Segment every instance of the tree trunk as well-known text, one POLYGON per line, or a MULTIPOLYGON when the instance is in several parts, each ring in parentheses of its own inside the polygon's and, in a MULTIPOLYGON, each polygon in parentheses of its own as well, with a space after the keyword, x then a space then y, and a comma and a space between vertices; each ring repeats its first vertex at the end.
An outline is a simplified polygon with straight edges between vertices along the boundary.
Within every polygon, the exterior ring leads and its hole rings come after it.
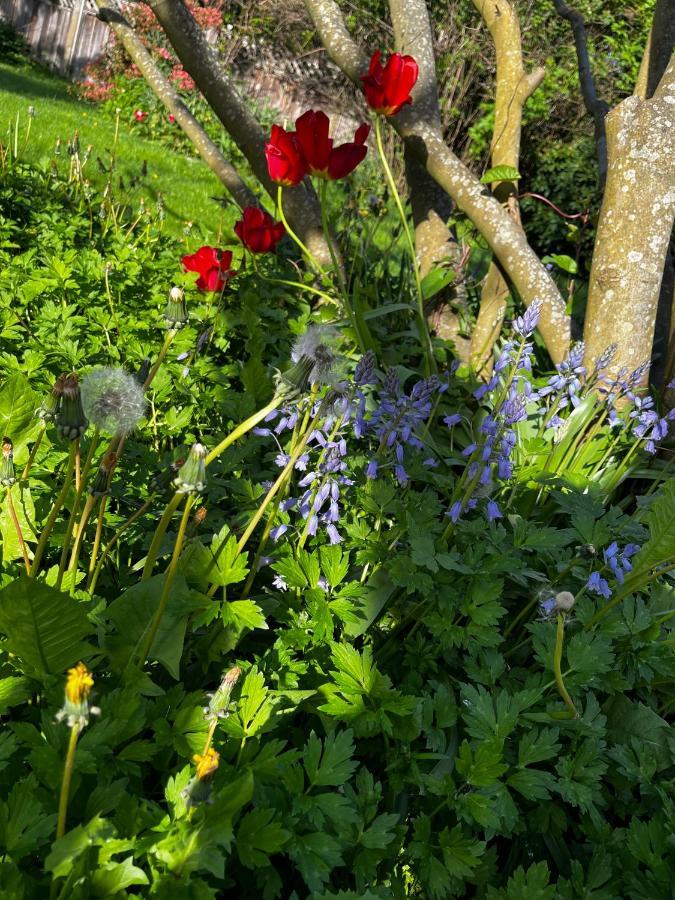
POLYGON ((175 116, 175 120, 190 140, 204 162, 216 175, 240 208, 258 204, 256 196, 248 187, 214 142, 209 137, 191 113, 169 81, 163 74, 138 36, 121 13, 115 8, 110 6, 108 0, 96 0, 100 18, 109 25, 131 59, 139 69, 150 87, 169 112, 175 116))
MULTIPOLYGON (((524 104, 541 82, 545 73, 542 67, 527 74, 523 64, 520 28, 516 12, 507 0, 473 0, 474 5, 483 17, 495 44, 496 63, 495 119, 491 152, 491 166, 503 165, 518 169, 519 165, 522 113, 524 104)), ((492 260, 482 289, 479 312, 471 341, 471 362, 476 372, 487 375, 491 372, 492 348, 500 334, 510 289, 499 265, 492 260)), ((516 224, 521 226, 516 181, 498 182, 494 192, 516 224)))
POLYGON ((651 354, 659 295, 675 212, 675 166, 673 161, 672 138, 675 121, 675 54, 652 98, 645 101, 636 95, 627 98, 608 114, 606 121, 608 149, 608 170, 606 187, 599 219, 590 279, 584 335, 587 365, 592 364, 608 345, 616 342, 618 350, 612 364, 612 370, 633 369, 651 358, 651 354))
MULTIPOLYGON (((182 0, 147 0, 182 63, 226 129, 249 162, 256 177, 275 200, 278 186, 269 179, 265 156, 266 134, 251 113, 220 63, 217 52, 209 43, 182 0)), ((291 226, 318 261, 327 268, 331 266, 330 249, 323 235, 319 201, 308 181, 294 188, 284 188, 284 210, 291 226)))

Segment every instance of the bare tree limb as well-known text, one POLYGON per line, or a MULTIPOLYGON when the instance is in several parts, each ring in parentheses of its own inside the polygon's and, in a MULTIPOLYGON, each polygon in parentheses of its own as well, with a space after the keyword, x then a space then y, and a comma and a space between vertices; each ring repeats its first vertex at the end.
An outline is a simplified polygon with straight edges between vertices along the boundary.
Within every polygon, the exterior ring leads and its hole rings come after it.
MULTIPOLYGON (((428 173, 424 165, 417 160, 408 145, 404 145, 405 172, 415 229, 415 241, 420 270, 423 278, 437 263, 450 260, 455 267, 459 264, 460 252, 457 242, 446 223, 452 212, 452 202, 447 194, 428 173)), ((431 127, 435 127, 440 135, 442 130, 441 125, 433 36, 426 0, 388 0, 397 49, 401 53, 414 55, 421 71, 415 89, 415 102, 431 127)), ((468 360, 468 341, 460 335, 460 320, 447 302, 448 296, 461 305, 465 300, 465 290, 460 282, 436 297, 429 315, 433 327, 440 336, 454 343, 457 354, 464 360, 468 360)))
MULTIPOLYGON (((148 0, 148 4, 156 16, 183 65, 194 80, 207 101, 248 161, 255 175, 272 197, 276 198, 276 186, 269 177, 264 151, 267 135, 251 113, 221 64, 216 50, 210 46, 200 28, 182 0, 148 0)), ((331 266, 330 250, 323 234, 319 202, 311 185, 307 181, 296 188, 284 188, 284 210, 292 227, 321 264, 331 266)))
MULTIPOLYGON (((527 306, 539 297, 543 302, 539 330, 554 361, 559 363, 564 357, 570 344, 570 320, 565 309, 565 304, 553 280, 529 245, 523 232, 492 194, 449 149, 435 130, 430 128, 417 114, 414 103, 389 120, 431 175, 475 225, 488 243, 527 306)), ((359 75, 367 69, 368 60, 352 39, 345 25, 339 8, 333 0, 303 0, 324 46, 335 63, 360 87, 359 75)))
POLYGON ((561 0, 552 0, 558 14, 569 22, 572 28, 576 51, 580 86, 584 105, 587 111, 593 118, 595 143, 598 162, 598 178, 600 189, 604 187, 607 170, 607 140, 605 130, 605 119, 609 109, 608 104, 598 97, 589 58, 587 36, 584 18, 578 11, 570 8, 561 0))
POLYGON ((96 0, 99 11, 99 18, 107 23, 158 98, 175 118, 176 123, 181 127, 203 160, 215 174, 240 207, 259 204, 256 197, 218 147, 208 136, 200 124, 191 113, 169 81, 163 74, 140 39, 124 16, 106 0, 96 0))
MULTIPOLYGON (((527 73, 523 63, 520 27, 515 8, 506 0, 473 0, 474 5, 483 18, 494 42, 496 65, 495 121, 491 150, 491 166, 509 166, 518 170, 519 164, 523 105, 542 81, 545 73, 542 67, 527 73)), ((471 361, 476 372, 488 375, 491 370, 492 348, 500 333, 510 291, 509 286, 499 266, 494 260, 490 265, 482 290, 480 307, 471 342, 471 361)), ((520 213, 517 198, 517 184, 513 181, 503 181, 498 183, 494 191, 496 197, 505 207, 516 224, 520 226, 520 213)))
POLYGON ((651 27, 635 87, 634 93, 642 99, 648 99, 652 97, 668 65, 675 41, 675 0, 657 0, 651 27))
POLYGON ((633 368, 650 359, 660 290, 675 213, 675 160, 672 153, 673 111, 675 104, 675 53, 652 97, 645 101, 633 93, 607 115, 608 165, 607 182, 597 228, 595 250, 591 269, 584 336, 587 362, 591 364, 610 343, 618 343, 619 350, 613 362, 613 369, 633 368))

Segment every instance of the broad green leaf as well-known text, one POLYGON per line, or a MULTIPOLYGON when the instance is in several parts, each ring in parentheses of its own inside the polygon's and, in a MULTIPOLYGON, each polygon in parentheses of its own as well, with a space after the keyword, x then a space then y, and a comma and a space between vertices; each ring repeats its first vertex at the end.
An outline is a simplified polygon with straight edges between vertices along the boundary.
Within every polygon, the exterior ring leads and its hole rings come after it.
POLYGON ((480 180, 484 184, 489 184, 502 181, 516 181, 520 179, 520 174, 516 168, 506 165, 498 165, 487 170, 480 180))
POLYGON ((8 436, 13 443, 15 457, 37 431, 40 427, 40 420, 35 417, 35 411, 38 405, 38 400, 27 379, 21 374, 10 375, 0 389, 0 436, 8 436))
POLYGON ((559 732, 558 728, 547 729, 542 731, 533 728, 524 732, 519 742, 518 755, 518 764, 523 767, 555 757, 560 749, 560 743, 558 742, 559 732))
POLYGON ((321 568, 331 588, 336 588, 343 582, 349 570, 349 558, 348 554, 343 554, 340 545, 328 545, 321 548, 320 556, 321 562, 321 568))
POLYGON ((69 831, 52 845, 52 849, 45 861, 44 866, 46 870, 52 873, 54 877, 63 877, 68 875, 80 855, 93 846, 102 846, 115 837, 115 830, 112 822, 97 816, 84 825, 78 825, 69 831))
POLYGON ((531 768, 525 768, 517 771, 507 779, 507 784, 512 788, 516 790, 527 799, 533 801, 550 799, 550 791, 555 787, 555 777, 549 772, 531 768))
MULTIPOLYGON (((22 552, 15 524, 10 511, 8 492, 0 487, 0 532, 2 561, 7 562, 22 558, 22 552)), ((30 490, 27 484, 17 484, 13 485, 11 497, 16 517, 19 523, 23 538, 28 547, 28 542, 35 540, 34 526, 35 520, 35 510, 30 490)), ((33 557, 29 549, 29 557, 33 557)))
POLYGON ((473 869, 477 867, 484 852, 485 846, 484 842, 474 840, 465 836, 460 825, 456 825, 451 831, 446 828, 442 831, 439 837, 439 843, 442 850, 444 861, 449 874, 458 878, 463 878, 471 875, 473 869))
POLYGON ((234 738, 245 739, 252 737, 264 730, 274 712, 279 699, 271 696, 266 686, 263 674, 254 666, 248 673, 242 685, 240 698, 237 704, 235 712, 223 721, 223 729, 234 738))
POLYGON ((578 270, 577 262, 570 256, 562 254, 552 254, 548 257, 546 257, 542 260, 544 263, 552 261, 556 265, 562 270, 569 274, 576 275, 578 270))
MULTIPOLYGON (((542 861, 533 864, 525 871, 522 866, 518 867, 509 879, 505 889, 498 889, 488 885, 487 900, 552 900, 556 895, 556 885, 549 885, 550 876, 546 862, 542 861)), ((590 897, 596 893, 594 891, 585 894, 586 897, 590 897)), ((609 898, 603 891, 602 896, 609 898)))
POLYGON ((87 616, 85 605, 71 597, 41 582, 23 576, 0 591, 0 632, 5 634, 7 639, 6 648, 20 658, 24 673, 39 676, 62 673, 81 658, 91 653, 93 648, 82 640, 94 630, 87 616))
POLYGON ((91 877, 91 885, 96 897, 116 897, 120 892, 133 885, 145 885, 149 883, 148 878, 144 871, 133 864, 133 857, 131 856, 120 862, 111 861, 96 870, 91 877))
POLYGON ((509 766, 502 762, 501 752, 497 744, 487 742, 479 745, 474 754, 468 741, 463 741, 459 749, 459 755, 456 761, 456 767, 458 772, 463 775, 466 782, 474 787, 487 787, 495 783, 509 766))
POLYGON ((264 614, 258 605, 252 600, 247 599, 245 600, 225 601, 222 605, 221 612, 222 621, 227 625, 233 625, 239 630, 246 628, 253 630, 256 629, 268 629, 264 614))
POLYGON ((34 691, 30 680, 22 676, 10 676, 0 680, 0 715, 5 715, 9 709, 22 703, 30 697, 34 691))
POLYGON ((392 813, 386 813, 377 816, 373 821, 361 834, 360 839, 360 843, 368 849, 384 850, 395 837, 394 829, 399 820, 399 815, 392 813))
POLYGON ((288 848, 287 853, 295 863, 310 890, 318 891, 329 878, 333 869, 343 864, 339 842, 332 836, 324 832, 296 836, 288 848))
POLYGON ((347 623, 344 628, 344 633, 351 638, 359 637, 367 631, 379 615, 396 589, 393 583, 384 569, 379 569, 368 581, 366 592, 358 601, 360 605, 359 614, 359 621, 354 623, 347 623))
MULTIPOLYGON (((112 603, 106 612, 115 627, 115 633, 106 635, 105 644, 116 666, 123 669, 140 644, 160 601, 164 582, 164 575, 159 575, 134 585, 112 603)), ((148 657, 161 663, 174 678, 178 679, 187 621, 190 614, 201 607, 199 596, 190 591, 183 576, 178 574, 171 588, 168 603, 148 657)))
POLYGON ((442 290, 452 284, 456 279, 456 274, 454 270, 450 268, 442 268, 438 267, 431 270, 422 280, 421 285, 423 298, 425 301, 431 299, 442 290))
POLYGON ((5 802, 0 801, 0 849, 17 862, 28 854, 35 854, 44 842, 50 837, 56 821, 55 814, 47 815, 36 795, 38 787, 37 780, 33 774, 26 779, 15 784, 9 793, 5 802))
POLYGON ((198 541, 189 545, 181 561, 181 569, 187 577, 205 587, 213 582, 221 587, 242 582, 248 573, 247 561, 248 553, 237 554, 237 540, 230 532, 227 526, 223 526, 219 534, 214 536, 209 547, 198 541))

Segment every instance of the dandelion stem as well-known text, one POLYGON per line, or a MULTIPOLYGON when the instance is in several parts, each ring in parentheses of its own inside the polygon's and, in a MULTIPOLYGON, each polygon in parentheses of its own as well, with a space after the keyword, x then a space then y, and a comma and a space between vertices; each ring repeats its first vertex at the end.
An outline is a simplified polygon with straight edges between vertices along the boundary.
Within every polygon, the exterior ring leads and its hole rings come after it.
POLYGON ((156 361, 149 372, 143 385, 143 389, 147 391, 160 368, 176 335, 176 328, 168 330, 156 361))
POLYGON ((74 765, 76 749, 79 733, 79 726, 74 724, 71 728, 63 774, 59 803, 56 836, 57 841, 65 834, 66 826, 67 809, 69 798, 70 787, 74 765))
POLYGON ((175 511, 177 510, 185 495, 176 492, 167 505, 157 526, 150 545, 141 577, 141 581, 147 580, 151 575, 163 539, 170 521, 175 511))
MULTIPOLYGON (((76 494, 66 528, 56 583, 56 587, 60 589, 66 569, 66 562, 77 515, 86 482, 92 463, 94 454, 100 439, 100 434, 97 428, 92 437, 79 483, 76 476, 76 494)), ((78 438, 75 442, 76 448, 76 472, 80 454, 80 443, 78 438)))
MULTIPOLYGON (((97 553, 97 546, 95 542, 89 567, 90 579, 86 589, 93 594, 101 570, 104 563, 113 548, 125 530, 129 527, 149 509, 152 504, 152 500, 148 500, 121 525, 117 529, 110 540, 106 545, 100 559, 96 561, 97 553)), ((102 519, 101 511, 104 507, 106 498, 103 497, 99 510, 99 519, 102 519)), ((97 535, 100 543, 100 533, 97 527, 97 535)))
POLYGON ((21 527, 14 504, 12 495, 13 485, 10 485, 7 491, 7 500, 9 512, 16 532, 19 545, 24 561, 26 572, 30 574, 30 561, 27 550, 21 527))
POLYGON ((179 560, 184 542, 190 511, 195 499, 193 494, 189 494, 187 499, 174 546, 171 560, 165 574, 163 587, 158 606, 142 645, 138 663, 142 667, 149 655, 163 616, 167 606, 170 593, 176 574, 179 560))
POLYGON ((425 359, 427 376, 437 372, 437 367, 425 314, 423 293, 414 241, 400 196, 384 150, 381 131, 381 118, 378 114, 375 118, 375 133, 378 150, 388 184, 395 202, 403 228, 411 257, 417 295, 418 308, 417 323, 419 337, 425 359))
POLYGON ((64 482, 60 492, 55 500, 40 537, 37 545, 30 572, 30 577, 35 578, 38 572, 42 557, 46 548, 51 533, 59 513, 64 503, 71 486, 75 462, 75 453, 76 451, 75 442, 71 442, 70 445, 68 461, 64 476, 64 482))
MULTIPOLYGON (((101 540, 104 520, 104 516, 107 503, 107 494, 100 499, 99 508, 97 518, 97 525, 89 565, 89 573, 91 574, 95 567, 101 540)), ((88 588, 92 594, 96 579, 94 579, 92 585, 88 588)))
POLYGON ((75 589, 77 573, 77 568, 83 540, 87 525, 89 521, 96 499, 92 494, 88 494, 81 517, 75 532, 75 538, 67 571, 72 573, 71 592, 75 589))
POLYGON ((283 398, 276 395, 268 404, 241 423, 212 450, 207 455, 204 462, 207 466, 215 459, 223 453, 225 449, 254 427, 283 402, 283 398))
POLYGON ((564 632, 565 620, 562 613, 558 613, 557 618, 557 630, 553 661, 553 668, 556 684, 560 695, 568 709, 568 713, 564 714, 560 713, 555 716, 557 718, 577 718, 578 714, 574 704, 565 686, 561 666, 564 637, 564 632))
POLYGON ((31 469, 42 440, 46 431, 46 426, 43 424, 31 449, 30 454, 23 471, 21 479, 25 481, 27 479, 31 469))

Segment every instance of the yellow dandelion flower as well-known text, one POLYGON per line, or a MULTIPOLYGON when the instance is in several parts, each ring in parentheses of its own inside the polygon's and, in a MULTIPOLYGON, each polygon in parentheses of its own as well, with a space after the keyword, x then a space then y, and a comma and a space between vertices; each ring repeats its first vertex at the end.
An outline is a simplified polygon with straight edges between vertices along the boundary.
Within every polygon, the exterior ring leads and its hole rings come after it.
POLYGON ((91 674, 84 663, 80 662, 73 668, 69 669, 67 678, 65 691, 67 700, 74 705, 81 705, 87 698, 94 683, 91 674))
POLYGON ((218 769, 219 763, 219 753, 212 748, 208 748, 204 755, 195 754, 193 760, 197 765, 196 774, 198 781, 210 780, 218 769))

